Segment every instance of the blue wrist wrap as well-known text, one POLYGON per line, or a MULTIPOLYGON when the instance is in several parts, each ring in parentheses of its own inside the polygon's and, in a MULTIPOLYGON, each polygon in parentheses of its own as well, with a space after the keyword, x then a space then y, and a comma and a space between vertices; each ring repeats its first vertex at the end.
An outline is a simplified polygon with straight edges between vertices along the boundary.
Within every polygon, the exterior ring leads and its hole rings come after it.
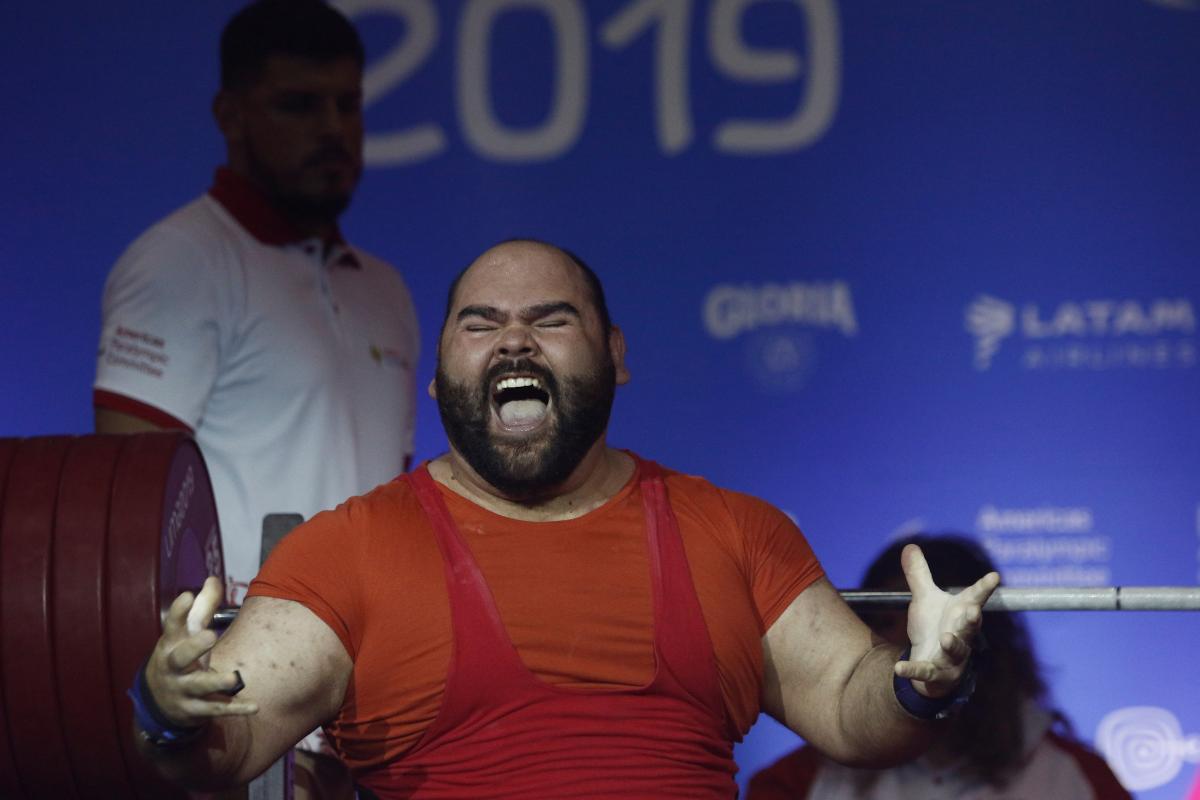
POLYGON ((136 672, 133 684, 127 693, 133 704, 135 721, 143 733, 143 738, 148 742, 159 747, 183 746, 196 738, 204 731, 204 726, 190 727, 177 727, 167 720, 155 702, 147 684, 145 674, 145 663, 136 672))
MULTIPOLYGON (((939 698, 930 698, 919 693, 909 679, 893 675, 893 689, 900 704, 911 716, 925 720, 934 720, 947 718, 965 704, 974 690, 975 683, 973 670, 969 663, 955 692, 939 698)), ((910 658, 911 646, 901 654, 900 660, 905 661, 910 658)))

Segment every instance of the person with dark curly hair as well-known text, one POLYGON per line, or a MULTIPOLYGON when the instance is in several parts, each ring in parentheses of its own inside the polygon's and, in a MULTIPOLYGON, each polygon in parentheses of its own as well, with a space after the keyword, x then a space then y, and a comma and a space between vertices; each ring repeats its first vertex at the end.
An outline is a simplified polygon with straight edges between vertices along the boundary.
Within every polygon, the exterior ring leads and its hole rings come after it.
MULTIPOLYGON (((882 770, 845 767, 829 759, 808 744, 756 774, 749 784, 749 800, 806 800, 923 798, 970 798, 977 800, 1044 797, 1059 800, 1117 800, 1130 797, 1101 757, 1076 738, 1065 715, 1048 703, 1048 692, 1025 621, 1018 613, 986 613, 980 639, 973 658, 977 689, 959 713, 944 721, 942 733, 920 759, 882 770)), ((918 544, 934 574, 949 586, 966 586, 996 569, 982 547, 973 540, 954 534, 931 535, 917 534, 893 542, 869 566, 861 584, 864 590, 907 591, 899 556, 906 545, 918 544)), ((906 614, 900 609, 861 612, 860 616, 878 637, 902 646, 907 645, 906 614)))

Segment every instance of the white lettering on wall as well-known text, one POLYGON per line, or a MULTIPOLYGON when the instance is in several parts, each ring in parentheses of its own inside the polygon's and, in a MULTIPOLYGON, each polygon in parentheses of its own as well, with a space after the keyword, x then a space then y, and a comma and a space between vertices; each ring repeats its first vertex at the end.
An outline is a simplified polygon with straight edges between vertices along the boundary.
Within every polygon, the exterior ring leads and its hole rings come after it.
MULTIPOLYGON (((646 34, 653 36, 653 63, 654 135, 661 153, 674 156, 690 147, 695 139, 690 75, 693 68, 692 21, 703 16, 694 0, 632 0, 605 21, 591 21, 582 0, 469 0, 461 5, 454 42, 454 97, 464 142, 479 156, 492 161, 535 162, 557 158, 573 149, 587 125, 593 68, 590 46, 593 30, 606 48, 621 51, 646 34), (504 67, 492 58, 494 31, 500 20, 511 12, 539 12, 550 24, 551 37, 529 46, 554 49, 553 96, 544 119, 532 128, 516 128, 503 124, 492 93, 492 71, 504 67)), ((761 85, 793 84, 799 89, 797 105, 786 117, 759 119, 728 115, 713 124, 712 145, 717 152, 739 156, 787 154, 816 143, 832 125, 841 92, 840 22, 835 0, 790 0, 803 22, 803 39, 792 48, 769 49, 750 45, 743 36, 744 20, 757 6, 778 5, 767 0, 710 0, 705 25, 707 63, 721 78, 748 89, 761 85)), ((404 34, 389 51, 369 64, 364 77, 364 105, 369 106, 397 91, 429 62, 443 40, 439 16, 447 7, 428 0, 335 0, 335 5, 351 18, 374 14, 395 16, 403 25, 404 34)), ((447 133, 442 122, 427 120, 400 130, 367 132, 364 155, 368 166, 392 166, 427 161, 447 151, 447 133)))
POLYGON ((714 339, 730 339, 742 333, 763 327, 784 324, 797 324, 812 327, 836 329, 846 336, 857 336, 858 329, 850 286, 842 281, 823 282, 796 282, 787 284, 741 285, 720 284, 710 290, 705 301, 703 312, 705 327, 714 339))
POLYGON ((1195 306, 1189 298, 1157 298, 1147 301, 1131 299, 1095 299, 1066 301, 1047 307, 1031 302, 1018 306, 996 297, 981 293, 968 305, 964 314, 964 327, 975 339, 975 367, 982 371, 990 369, 993 359, 1005 341, 1011 337, 1023 343, 1018 358, 1020 365, 1027 370, 1072 369, 1104 370, 1132 368, 1157 369, 1194 367, 1198 361, 1195 337, 1197 330, 1195 306))
POLYGON ((1188 299, 1159 299, 1145 305, 1133 300, 1097 300, 1061 303, 1050 316, 1043 316, 1040 308, 1034 304, 1024 305, 1022 312, 1022 328, 1025 336, 1034 339, 1070 336, 1089 336, 1156 335, 1167 332, 1194 333, 1196 329, 1195 313, 1188 299))
POLYGON ((1036 531, 1042 531, 1060 533, 1078 533, 1090 531, 1093 526, 1093 513, 1089 507, 1055 507, 1011 508, 1001 509, 989 504, 982 507, 976 517, 976 528, 983 533, 1026 533, 1036 531))
POLYGON ((810 55, 806 65, 794 51, 750 49, 741 37, 742 18, 748 7, 761 0, 717 0, 710 7, 709 44, 712 59, 725 75, 750 83, 797 82, 802 75, 807 75, 806 90, 791 115, 784 119, 767 121, 740 119, 724 121, 717 126, 713 136, 717 151, 739 154, 768 154, 798 149, 816 142, 829 127, 835 114, 840 90, 840 31, 836 9, 830 0, 792 0, 805 15, 807 32, 806 51, 810 55))
POLYGON ((576 142, 584 126, 588 93, 588 42, 584 12, 578 0, 476 0, 465 7, 460 26, 458 42, 457 100, 464 136, 478 154, 499 161, 520 161, 543 160, 559 156, 576 142), (517 130, 506 127, 497 119, 490 93, 490 79, 492 30, 498 17, 514 9, 534 9, 543 13, 551 24, 555 57, 555 89, 551 107, 545 122, 533 129, 517 130))

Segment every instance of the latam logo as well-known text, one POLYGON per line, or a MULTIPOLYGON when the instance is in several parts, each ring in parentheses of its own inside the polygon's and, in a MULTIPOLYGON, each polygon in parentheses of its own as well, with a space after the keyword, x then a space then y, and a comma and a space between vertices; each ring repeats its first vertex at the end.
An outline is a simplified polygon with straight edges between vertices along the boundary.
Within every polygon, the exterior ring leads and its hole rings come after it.
POLYGON ((974 365, 980 372, 990 369, 994 359, 1004 343, 1011 338, 1021 349, 1021 365, 1027 369, 1107 369, 1145 367, 1192 367, 1197 363, 1196 314, 1191 300, 1186 298, 1159 298, 1148 301, 1100 299, 1062 302, 1050 308, 1034 303, 1016 304, 982 293, 967 306, 964 315, 964 327, 975 339, 974 365))
POLYGON ((852 295, 849 285, 843 281, 795 282, 784 284, 741 285, 719 284, 710 290, 704 303, 703 316, 706 329, 714 339, 725 340, 756 329, 790 324, 818 328, 838 330, 847 337, 857 336, 858 328, 852 295))

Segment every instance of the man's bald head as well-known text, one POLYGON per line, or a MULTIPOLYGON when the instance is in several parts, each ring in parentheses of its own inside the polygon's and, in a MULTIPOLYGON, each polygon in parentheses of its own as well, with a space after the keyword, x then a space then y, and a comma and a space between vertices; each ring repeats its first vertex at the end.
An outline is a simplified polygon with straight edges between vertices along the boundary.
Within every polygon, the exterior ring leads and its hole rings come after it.
POLYGON ((488 261, 489 257, 509 252, 519 253, 521 249, 544 249, 560 255, 577 269, 583 279, 588 291, 589 298, 600 322, 603 333, 607 336, 612 331, 612 324, 602 284, 593 270, 577 255, 572 251, 544 241, 530 238, 515 238, 500 242, 487 250, 459 273, 452 282, 448 292, 442 328, 443 333, 453 311, 459 286, 466 275, 475 267, 488 261))

